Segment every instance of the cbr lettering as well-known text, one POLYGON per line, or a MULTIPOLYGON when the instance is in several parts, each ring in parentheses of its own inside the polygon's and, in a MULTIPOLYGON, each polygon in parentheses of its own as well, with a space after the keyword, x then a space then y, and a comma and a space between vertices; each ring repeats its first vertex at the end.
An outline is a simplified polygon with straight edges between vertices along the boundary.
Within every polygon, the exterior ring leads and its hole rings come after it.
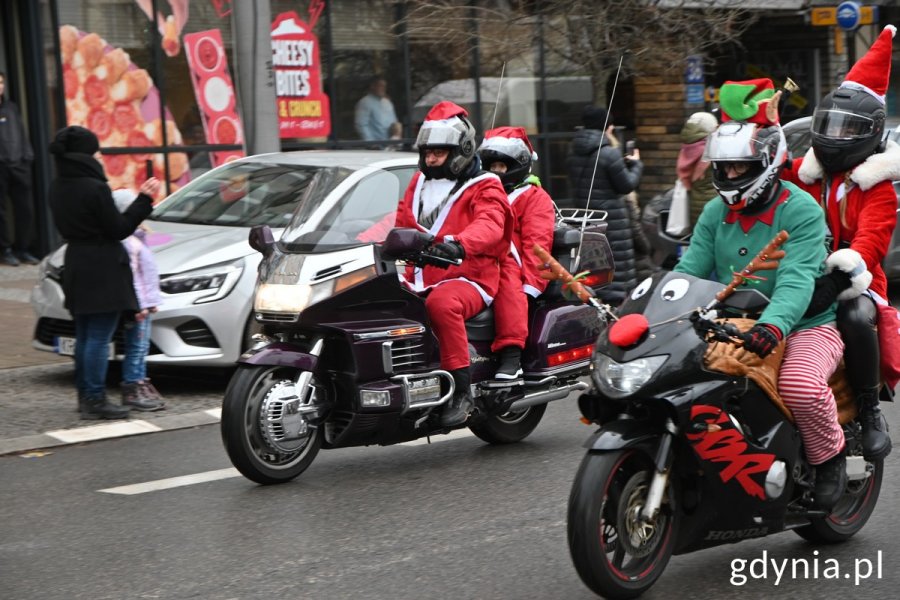
POLYGON ((748 494, 763 500, 765 499, 764 488, 751 477, 757 473, 767 473, 774 461, 774 455, 758 453, 746 453, 748 447, 741 433, 735 429, 727 415, 719 408, 706 405, 694 405, 691 412, 691 422, 698 422, 703 415, 708 415, 702 422, 719 425, 721 430, 687 435, 701 459, 716 463, 726 463, 720 470, 720 477, 724 483, 734 478, 748 494))

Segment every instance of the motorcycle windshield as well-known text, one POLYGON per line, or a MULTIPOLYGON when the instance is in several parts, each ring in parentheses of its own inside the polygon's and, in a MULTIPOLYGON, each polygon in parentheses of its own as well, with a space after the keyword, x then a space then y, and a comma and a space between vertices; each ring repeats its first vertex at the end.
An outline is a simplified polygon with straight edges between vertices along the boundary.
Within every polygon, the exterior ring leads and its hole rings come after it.
POLYGON ((672 272, 660 272, 638 284, 628 295, 618 311, 620 315, 632 313, 641 313, 646 316, 651 325, 670 319, 688 316, 693 310, 708 304, 715 298, 715 294, 724 288, 723 284, 713 281, 698 278, 684 273, 672 272))

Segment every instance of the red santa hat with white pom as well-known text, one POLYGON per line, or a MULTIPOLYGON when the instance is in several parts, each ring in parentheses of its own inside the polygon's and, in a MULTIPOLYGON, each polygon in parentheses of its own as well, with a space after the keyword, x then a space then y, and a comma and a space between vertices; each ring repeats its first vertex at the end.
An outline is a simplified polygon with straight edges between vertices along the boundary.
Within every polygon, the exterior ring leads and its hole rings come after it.
POLYGON ((871 95, 884 104, 889 81, 892 55, 892 41, 898 29, 893 25, 886 25, 866 54, 853 65, 840 87, 861 90, 871 95))

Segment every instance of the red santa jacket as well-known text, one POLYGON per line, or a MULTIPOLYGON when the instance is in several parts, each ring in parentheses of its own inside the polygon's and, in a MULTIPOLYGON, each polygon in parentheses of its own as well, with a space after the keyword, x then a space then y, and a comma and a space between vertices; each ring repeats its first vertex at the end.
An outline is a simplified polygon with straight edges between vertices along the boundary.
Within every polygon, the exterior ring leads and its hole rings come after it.
POLYGON ((538 244, 548 251, 552 248, 555 218, 552 200, 545 190, 537 185, 529 184, 513 190, 509 195, 513 223, 512 238, 512 253, 522 270, 523 291, 534 298, 540 295, 548 285, 548 281, 540 277, 541 261, 533 251, 534 244, 538 244))
POLYGON ((891 180, 900 179, 900 146, 893 142, 889 142, 885 152, 872 155, 849 172, 849 181, 845 182, 845 173, 840 173, 830 177, 827 202, 823 202, 823 182, 824 170, 810 148, 805 157, 793 160, 790 171, 785 170, 783 177, 797 184, 826 206, 826 218, 834 239, 833 251, 846 244, 861 255, 873 277, 870 290, 887 299, 887 281, 881 263, 887 252, 896 222, 897 198, 891 180))
POLYGON ((425 182, 425 176, 420 172, 413 177, 398 207, 395 227, 414 227, 435 235, 435 242, 454 241, 460 243, 465 251, 465 258, 460 266, 445 269, 429 266, 419 269, 411 266, 407 268, 404 278, 413 290, 422 291, 449 279, 462 279, 475 286, 487 305, 491 303, 498 287, 500 260, 509 252, 511 237, 512 222, 507 197, 497 176, 490 173, 482 173, 468 180, 447 200, 429 229, 420 225, 416 217, 419 213, 422 187, 425 182))

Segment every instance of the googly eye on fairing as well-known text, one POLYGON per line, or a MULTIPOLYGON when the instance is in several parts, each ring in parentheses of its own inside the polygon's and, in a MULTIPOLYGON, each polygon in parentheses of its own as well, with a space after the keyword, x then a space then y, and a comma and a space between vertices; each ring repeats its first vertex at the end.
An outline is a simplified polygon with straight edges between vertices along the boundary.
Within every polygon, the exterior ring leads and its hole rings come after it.
POLYGON ((632 300, 636 300, 642 297, 648 292, 652 285, 652 278, 646 278, 635 288, 633 290, 630 296, 632 300))
POLYGON ((667 282, 660 291, 660 295, 663 300, 674 302, 681 299, 687 292, 690 286, 690 282, 685 279, 674 279, 667 282))

